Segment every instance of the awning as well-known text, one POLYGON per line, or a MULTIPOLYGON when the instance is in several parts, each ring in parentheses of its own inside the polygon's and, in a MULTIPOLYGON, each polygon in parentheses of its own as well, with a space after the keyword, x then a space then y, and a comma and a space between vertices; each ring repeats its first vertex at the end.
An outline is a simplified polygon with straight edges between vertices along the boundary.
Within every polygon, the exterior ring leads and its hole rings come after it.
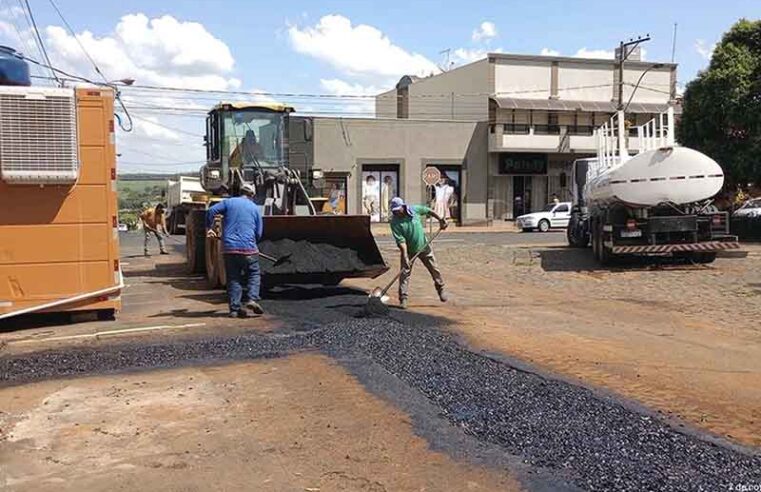
MULTIPOLYGON (((610 113, 616 112, 617 104, 613 102, 565 100, 559 99, 527 99, 504 97, 492 97, 491 99, 497 103, 500 108, 505 109, 535 110, 552 111, 576 111, 610 113)), ((654 114, 664 112, 668 109, 669 104, 665 103, 643 103, 633 102, 627 107, 627 112, 634 113, 647 113, 654 114)), ((674 108, 677 114, 681 114, 681 105, 675 105, 674 108)))

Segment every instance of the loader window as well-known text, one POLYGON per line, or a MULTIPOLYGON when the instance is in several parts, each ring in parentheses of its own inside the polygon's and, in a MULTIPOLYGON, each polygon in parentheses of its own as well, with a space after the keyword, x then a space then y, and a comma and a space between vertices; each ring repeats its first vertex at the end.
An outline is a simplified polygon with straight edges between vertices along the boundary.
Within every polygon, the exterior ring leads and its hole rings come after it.
POLYGON ((284 144, 283 140, 285 116, 281 113, 255 110, 237 110, 223 113, 223 155, 228 156, 231 167, 278 167, 285 164, 284 155, 284 144))

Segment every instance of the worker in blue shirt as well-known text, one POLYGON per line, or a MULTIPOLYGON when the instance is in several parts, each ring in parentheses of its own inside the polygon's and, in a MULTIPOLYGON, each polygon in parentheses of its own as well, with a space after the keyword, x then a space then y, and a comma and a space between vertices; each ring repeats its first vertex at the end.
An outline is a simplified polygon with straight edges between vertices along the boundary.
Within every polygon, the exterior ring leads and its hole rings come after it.
POLYGON ((226 199, 214 205, 207 211, 206 218, 207 236, 216 238, 217 234, 212 228, 215 216, 219 215, 223 216, 223 230, 222 237, 229 303, 230 317, 237 318, 246 318, 248 314, 245 308, 258 315, 263 314, 263 310, 259 303, 261 278, 257 244, 261 239, 263 231, 263 222, 261 212, 253 200, 255 189, 251 184, 243 184, 241 188, 241 196, 226 199), (242 284, 246 280, 248 298, 244 300, 242 284))

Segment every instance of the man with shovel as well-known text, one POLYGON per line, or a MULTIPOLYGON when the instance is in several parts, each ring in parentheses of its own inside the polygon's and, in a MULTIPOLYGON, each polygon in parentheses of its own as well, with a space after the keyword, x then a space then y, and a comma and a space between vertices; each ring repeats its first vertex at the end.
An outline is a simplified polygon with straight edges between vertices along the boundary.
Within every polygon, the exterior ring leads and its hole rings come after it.
POLYGON ((441 302, 446 302, 448 298, 443 279, 430 244, 426 239, 423 223, 424 218, 431 217, 439 221, 441 231, 448 226, 446 218, 438 216, 430 207, 422 205, 408 205, 399 197, 394 197, 389 204, 392 214, 390 225, 392 233, 401 254, 401 271, 399 279, 399 302, 402 309, 407 309, 409 281, 412 265, 409 259, 416 255, 428 270, 433 280, 441 302))
POLYGON ((249 184, 242 184, 241 189, 241 196, 226 199, 209 208, 206 215, 207 237, 218 238, 217 234, 212 227, 216 214, 224 217, 222 237, 225 269, 227 277, 227 284, 230 318, 244 318, 248 316, 245 307, 258 315, 263 314, 263 309, 259 304, 260 296, 261 274, 257 242, 261 240, 263 229, 263 220, 259 208, 254 202, 255 188, 249 184), (242 283, 246 280, 248 300, 244 302, 242 283))
POLYGON ((154 208, 150 208, 144 211, 139 217, 143 225, 144 237, 144 256, 150 256, 148 248, 151 233, 155 235, 159 244, 160 254, 165 255, 169 254, 166 250, 164 236, 169 236, 167 231, 164 205, 160 203, 154 208))

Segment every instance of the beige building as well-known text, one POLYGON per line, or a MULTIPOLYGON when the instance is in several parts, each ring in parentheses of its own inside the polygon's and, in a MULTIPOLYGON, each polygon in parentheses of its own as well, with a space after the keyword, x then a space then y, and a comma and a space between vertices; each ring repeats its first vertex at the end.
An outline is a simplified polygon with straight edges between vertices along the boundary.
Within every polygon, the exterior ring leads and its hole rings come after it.
POLYGON ((451 191, 447 201, 450 217, 460 224, 484 223, 486 215, 486 169, 488 125, 484 122, 466 121, 443 121, 352 118, 292 117, 289 150, 292 167, 313 175, 311 196, 322 196, 324 200, 317 205, 323 212, 357 214, 369 214, 374 221, 380 222, 389 220, 388 201, 394 196, 401 195, 410 203, 435 203, 436 190, 428 187, 422 181, 422 170, 429 166, 435 166, 448 178, 451 191))
MULTIPOLYGON (((607 120, 618 106, 620 79, 616 60, 501 54, 492 53, 482 60, 427 78, 403 77, 396 88, 376 97, 376 118, 487 122, 486 161, 480 164, 488 169, 480 173, 487 181, 477 184, 488 189, 485 217, 493 220, 507 219, 542 208, 555 194, 562 200, 569 199, 569 182, 570 164, 576 158, 594 154, 596 147, 592 129, 607 120)), ((622 100, 632 125, 643 123, 672 104, 676 95, 676 64, 641 62, 635 51, 624 66, 622 100)), ((469 171, 474 174, 472 167, 479 164, 468 162, 469 171)), ((631 136, 630 148, 637 144, 631 136)), ((477 185, 470 181, 470 192, 477 185)))

